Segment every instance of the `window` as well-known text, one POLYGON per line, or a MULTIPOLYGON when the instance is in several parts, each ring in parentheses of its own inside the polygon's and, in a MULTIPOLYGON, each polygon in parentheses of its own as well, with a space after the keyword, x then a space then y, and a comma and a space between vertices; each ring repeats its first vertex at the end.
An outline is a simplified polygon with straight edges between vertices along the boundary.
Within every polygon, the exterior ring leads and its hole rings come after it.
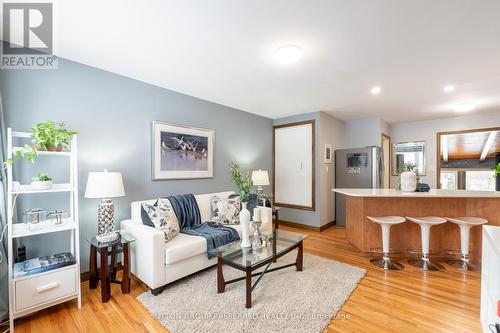
POLYGON ((408 142, 406 143, 397 143, 393 145, 393 171, 394 175, 397 175, 399 170, 402 165, 406 163, 410 163, 415 164, 417 168, 420 175, 425 175, 426 170, 425 165, 425 142, 408 142))
POLYGON ((479 171, 466 171, 466 190, 489 191, 495 191, 495 186, 494 171, 490 170, 483 170, 479 171))
POLYGON ((456 190, 457 188, 457 172, 455 171, 442 171, 441 174, 441 188, 443 189, 452 190, 456 190))

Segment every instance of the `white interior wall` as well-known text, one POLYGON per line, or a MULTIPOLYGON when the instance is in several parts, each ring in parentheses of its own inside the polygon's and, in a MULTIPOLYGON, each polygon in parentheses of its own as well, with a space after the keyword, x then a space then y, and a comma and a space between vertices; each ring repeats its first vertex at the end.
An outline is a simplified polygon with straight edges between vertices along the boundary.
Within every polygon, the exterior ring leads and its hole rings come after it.
POLYGON ((333 117, 321 111, 320 118, 320 149, 321 155, 318 161, 320 165, 319 185, 320 187, 320 225, 322 226, 332 222, 335 218, 335 197, 331 189, 335 187, 335 160, 330 164, 324 164, 324 148, 325 144, 331 144, 333 157, 335 156, 334 151, 345 147, 346 135, 346 126, 344 122, 333 117))
MULTIPOLYGON (((436 133, 446 131, 474 129, 496 127, 500 127, 500 111, 492 113, 486 113, 475 115, 471 115, 433 120, 393 124, 391 127, 391 135, 392 143, 412 141, 426 141, 426 159, 427 171, 425 176, 422 176, 422 181, 429 184, 432 188, 436 188, 437 181, 436 172, 436 133)), ((398 178, 393 176, 391 180, 391 186, 394 187, 398 182, 398 178)))

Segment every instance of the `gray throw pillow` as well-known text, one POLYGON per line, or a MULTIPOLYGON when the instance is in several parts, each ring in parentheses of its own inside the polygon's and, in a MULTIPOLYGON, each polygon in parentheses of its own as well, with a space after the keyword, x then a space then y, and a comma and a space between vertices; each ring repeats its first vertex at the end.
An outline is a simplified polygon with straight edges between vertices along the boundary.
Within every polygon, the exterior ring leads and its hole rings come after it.
POLYGON ((235 224, 239 224, 239 215, 241 208, 240 198, 238 197, 223 199, 217 196, 213 196, 211 200, 212 215, 211 221, 222 224, 229 224, 233 225, 235 224))
POLYGON ((149 218, 154 227, 164 232, 166 241, 170 240, 180 233, 180 229, 179 224, 174 210, 173 209, 169 200, 161 198, 153 205, 146 203, 142 203, 142 208, 149 218))

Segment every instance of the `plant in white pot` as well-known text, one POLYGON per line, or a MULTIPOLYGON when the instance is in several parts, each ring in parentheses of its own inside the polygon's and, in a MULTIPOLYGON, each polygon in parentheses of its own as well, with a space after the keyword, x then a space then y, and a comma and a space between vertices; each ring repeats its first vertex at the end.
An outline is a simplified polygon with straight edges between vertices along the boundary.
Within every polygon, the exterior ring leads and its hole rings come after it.
POLYGON ((249 237, 249 230, 251 215, 248 209, 247 210, 247 205, 253 184, 250 174, 242 175, 239 164, 240 163, 234 162, 229 163, 231 177, 233 181, 238 188, 241 202, 242 206, 239 216, 242 233, 241 247, 246 248, 251 247, 251 243, 249 237))
POLYGON ((49 190, 52 188, 53 184, 52 178, 47 174, 45 173, 38 173, 37 176, 32 179, 31 186, 33 190, 49 190))
POLYGON ((406 192, 415 192, 417 188, 419 181, 418 171, 415 164, 409 162, 403 164, 398 171, 400 174, 400 185, 401 191, 406 192))

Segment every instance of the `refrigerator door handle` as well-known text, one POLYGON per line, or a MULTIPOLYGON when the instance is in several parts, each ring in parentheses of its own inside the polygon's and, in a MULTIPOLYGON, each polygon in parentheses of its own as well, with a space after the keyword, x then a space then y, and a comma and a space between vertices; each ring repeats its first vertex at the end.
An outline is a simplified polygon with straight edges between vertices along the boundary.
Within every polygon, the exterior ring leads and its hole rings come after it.
POLYGON ((381 150, 381 153, 379 155, 379 188, 383 188, 385 172, 385 166, 383 162, 384 160, 383 156, 383 152, 381 150))

